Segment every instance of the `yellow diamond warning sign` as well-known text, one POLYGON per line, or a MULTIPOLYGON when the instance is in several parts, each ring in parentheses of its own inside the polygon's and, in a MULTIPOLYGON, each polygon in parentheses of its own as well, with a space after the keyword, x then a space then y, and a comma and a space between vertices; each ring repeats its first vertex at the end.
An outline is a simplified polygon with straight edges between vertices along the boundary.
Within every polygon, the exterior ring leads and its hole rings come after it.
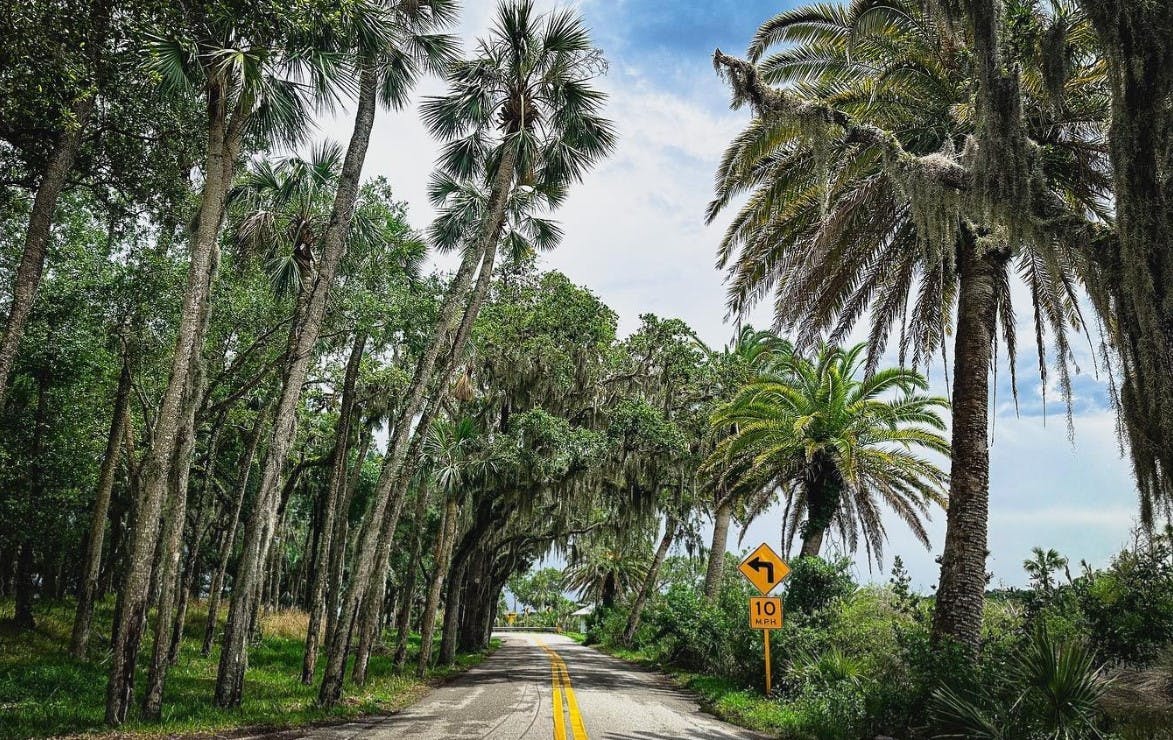
POLYGON ((750 597, 749 602, 749 626, 753 629, 781 629, 783 613, 781 599, 777 597, 750 597))
POLYGON ((767 594, 790 574, 790 569, 786 564, 768 544, 762 542, 739 566, 739 570, 763 595, 767 594))

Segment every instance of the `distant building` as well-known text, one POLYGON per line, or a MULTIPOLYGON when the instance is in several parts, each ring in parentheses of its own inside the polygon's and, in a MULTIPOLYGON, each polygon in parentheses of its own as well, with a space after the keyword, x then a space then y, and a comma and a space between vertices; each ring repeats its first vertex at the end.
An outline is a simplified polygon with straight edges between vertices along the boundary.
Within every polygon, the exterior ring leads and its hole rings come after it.
POLYGON ((589 618, 593 613, 595 609, 595 605, 592 604, 584 606, 570 614, 574 630, 580 633, 585 633, 587 630, 587 622, 589 618))

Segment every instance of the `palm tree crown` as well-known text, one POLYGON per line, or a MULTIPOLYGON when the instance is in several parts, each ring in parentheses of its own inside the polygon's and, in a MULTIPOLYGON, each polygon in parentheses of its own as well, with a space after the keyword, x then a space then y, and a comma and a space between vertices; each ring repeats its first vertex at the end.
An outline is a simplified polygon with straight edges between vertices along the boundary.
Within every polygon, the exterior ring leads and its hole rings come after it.
POLYGON ((750 509, 767 507, 779 489, 787 494, 787 546, 800 529, 803 535, 802 556, 818 555, 827 529, 833 530, 850 549, 857 549, 861 535, 867 554, 880 556, 886 533, 881 517, 881 504, 893 511, 927 547, 928 541, 923 522, 932 504, 943 505, 946 476, 934 463, 918 454, 921 449, 948 455, 940 411, 947 405, 944 399, 923 394, 928 382, 916 372, 902 368, 884 369, 858 380, 864 348, 862 344, 848 350, 821 344, 812 360, 788 348, 780 353, 713 416, 713 427, 735 430, 721 441, 706 467, 719 476, 734 469, 741 488, 757 493, 748 502, 750 509))
MULTIPOLYGON (((718 259, 730 274, 729 309, 739 314, 772 293, 778 325, 798 330, 799 345, 808 345, 825 332, 830 342, 841 342, 864 316, 870 321, 869 368, 875 368, 894 328, 898 331, 900 360, 922 365, 941 349, 957 299, 959 274, 956 253, 967 229, 985 252, 1003 253, 997 287, 998 316, 1014 373, 1015 325, 1009 291, 1015 271, 1028 288, 1036 324, 1040 372, 1046 377, 1046 331, 1052 335, 1063 388, 1067 388, 1068 331, 1082 326, 1075 286, 1088 266, 1079 245, 1063 239, 1061 229, 1041 229, 1026 236, 975 212, 955 196, 915 176, 881 147, 841 137, 820 116, 758 116, 730 145, 718 171, 717 193, 708 210, 712 220, 742 194, 750 196, 728 227, 718 259)), ((913 0, 856 0, 848 5, 816 4, 782 12, 762 25, 748 49, 764 81, 788 88, 803 107, 827 106, 893 134, 905 152, 947 165, 970 156, 963 151, 975 130, 972 61, 965 41, 926 4, 913 0), (793 45, 769 55, 777 44, 793 45)), ((1086 23, 1067 15, 1033 18, 1036 24, 1069 23, 1071 47, 1063 76, 1055 80, 1038 49, 1023 50, 1026 125, 1030 138, 1046 152, 1040 163, 1045 184, 1072 209, 1106 216, 1107 176, 1101 123, 1106 103, 1103 78, 1087 48, 1086 23)))

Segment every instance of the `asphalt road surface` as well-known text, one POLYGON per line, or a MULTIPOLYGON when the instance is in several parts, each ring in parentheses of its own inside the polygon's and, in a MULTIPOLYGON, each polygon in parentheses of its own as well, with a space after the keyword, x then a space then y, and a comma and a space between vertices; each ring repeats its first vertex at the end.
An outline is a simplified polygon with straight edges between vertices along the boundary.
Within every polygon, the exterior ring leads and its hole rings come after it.
POLYGON ((485 662, 427 695, 423 700, 397 714, 308 731, 302 737, 318 740, 349 740, 353 738, 431 740, 749 740, 763 737, 720 721, 702 712, 694 698, 672 686, 665 677, 627 664, 558 635, 537 633, 502 634, 503 646, 485 662))

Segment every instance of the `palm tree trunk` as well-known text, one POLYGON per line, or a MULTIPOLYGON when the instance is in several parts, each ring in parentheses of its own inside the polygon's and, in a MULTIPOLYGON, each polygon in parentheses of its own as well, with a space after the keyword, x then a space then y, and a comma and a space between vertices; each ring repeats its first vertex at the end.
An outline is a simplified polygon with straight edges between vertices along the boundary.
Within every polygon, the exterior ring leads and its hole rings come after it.
POLYGON ((408 569, 403 586, 396 626, 396 648, 393 659, 393 667, 398 671, 403 667, 406 658, 408 635, 410 630, 412 610, 417 582, 418 565, 422 551, 428 504, 430 499, 431 486, 423 484, 418 492, 413 513, 413 525, 415 529, 408 569))
POLYGON ((14 366, 25 325, 33 307, 42 276, 54 213, 79 149, 95 103, 93 91, 82 94, 72 107, 73 124, 67 127, 58 135, 54 145, 54 151, 38 186, 29 217, 21 259, 17 268, 12 288, 12 297, 3 335, 0 339, 0 407, 4 403, 9 377, 14 366))
MULTIPOLYGON (((475 247, 468 249, 442 303, 435 331, 427 348, 420 357, 394 426, 375 494, 370 517, 360 536, 355 568, 341 603, 340 628, 332 637, 319 697, 320 704, 329 708, 339 701, 342 693, 345 650, 350 638, 349 631, 357 617, 359 605, 371 578, 384 519, 390 509, 389 500, 403 473, 412 419, 419 413, 428 386, 433 383, 436 394, 446 391, 447 377, 432 377, 441 350, 447 345, 450 334, 457 324, 457 310, 469 295, 473 272, 478 262, 487 251, 495 251, 514 175, 516 152, 513 147, 506 147, 493 179, 488 216, 482 225, 475 247)), ((453 347, 454 353, 463 348, 453 347)))
POLYGON ((347 554, 347 546, 350 533, 349 513, 356 490, 362 476, 362 471, 373 437, 373 430, 368 426, 364 426, 360 431, 360 439, 355 461, 347 478, 342 499, 339 504, 328 564, 329 574, 326 601, 326 611, 325 644, 330 644, 338 628, 339 603, 343 593, 347 554))
POLYGON ((240 516, 247 493, 248 483, 269 408, 265 407, 257 414, 245 453, 241 459, 232 513, 222 533, 217 559, 217 567, 211 583, 205 632, 201 652, 205 658, 210 654, 215 633, 220 601, 229 561, 233 547, 240 516))
POLYGON ((831 524, 840 505, 842 486, 838 471, 833 462, 820 454, 812 463, 810 471, 804 483, 807 499, 807 521, 802 525, 803 542, 799 557, 816 557, 820 554, 825 535, 831 524))
POLYGON ((732 514, 732 499, 727 497, 719 502, 714 517, 714 528, 704 589, 705 597, 712 602, 717 598, 720 588, 723 574, 725 553, 727 548, 728 536, 732 514))
POLYGON ((325 586, 329 571, 329 564, 332 540, 341 494, 346 485, 346 475, 351 434, 351 421, 354 414, 355 396, 359 369, 366 344, 366 334, 360 330, 355 337, 345 372, 341 404, 335 437, 333 460, 323 507, 310 590, 308 609, 310 615, 304 652, 301 680, 304 685, 312 684, 319 649, 321 629, 325 610, 325 586))
POLYGON ((124 426, 130 423, 129 410, 131 379, 129 360, 124 351, 123 361, 113 407, 112 419, 105 452, 99 474, 97 491, 91 517, 82 574, 82 583, 71 638, 70 654, 78 660, 85 658, 90 633, 90 629, 101 564, 106 525, 117 469, 118 458, 121 450, 124 426))
POLYGON ((973 235, 967 233, 963 238, 958 267, 960 275, 953 389, 952 456, 946 535, 933 626, 933 639, 950 638, 976 653, 979 646, 986 577, 989 460, 988 455, 988 395, 996 310, 996 280, 1006 258, 991 253, 979 254, 973 235))
POLYGON ((381 613, 386 595, 387 575, 387 564, 389 560, 391 538, 385 537, 381 539, 378 552, 376 556, 378 564, 362 601, 357 628, 357 641, 351 675, 353 683, 358 686, 364 686, 370 653, 381 635, 381 613))
POLYGON ((630 645, 639 624, 641 613, 651 592, 655 588, 658 581, 659 572, 665 560, 677 533, 678 525, 676 518, 671 514, 667 514, 665 518, 664 531, 648 571, 632 604, 623 635, 623 644, 630 645))
POLYGON ((176 450, 176 460, 172 466, 172 479, 163 521, 159 575, 160 593, 154 624, 154 640, 143 707, 144 718, 158 721, 161 716, 163 690, 168 669, 172 634, 181 590, 179 563, 182 549, 182 536, 186 519, 186 504, 191 455, 194 448, 194 419, 202 382, 196 381, 190 388, 184 429, 176 450))
POLYGON ((209 299, 214 261, 228 188, 233 170, 243 121, 228 122, 227 98, 228 88, 222 76, 215 76, 207 83, 208 130, 204 185, 196 229, 191 245, 188 281, 183 300, 168 382, 160 406, 150 448, 139 467, 138 497, 126 571, 120 590, 120 603, 113 628, 114 642, 106 698, 106 722, 112 725, 122 724, 132 703, 135 666, 144 627, 155 552, 159 536, 159 523, 181 424, 182 397, 203 344, 202 311, 209 299))
MULTIPOLYGON (((422 678, 429 670, 437 617, 445 576, 447 574, 455 540, 459 511, 458 501, 452 494, 446 498, 444 513, 439 535, 436 541, 433 559, 434 567, 421 620, 420 634, 421 638, 417 672, 422 678)), ((407 644, 404 639, 404 652, 407 644)))
POLYGON ((361 74, 355 124, 339 178, 330 222, 325 233, 317 273, 290 329, 285 373, 258 495, 258 516, 251 517, 244 541, 245 546, 229 611, 216 686, 216 704, 223 707, 238 706, 241 700, 247 648, 245 625, 251 621, 255 606, 249 597, 261 573, 257 555, 267 550, 267 539, 274 532, 273 511, 280 478, 296 429, 296 412, 304 382, 325 315, 329 293, 338 267, 346 251, 346 241, 360 184, 360 180, 376 113, 378 77, 374 69, 364 68, 361 74))
POLYGON ((201 477, 202 481, 200 501, 181 575, 177 597, 177 605, 168 655, 169 664, 174 666, 178 661, 186 620, 187 610, 200 560, 200 547, 211 520, 215 518, 216 502, 214 472, 222 429, 227 417, 228 407, 224 407, 213 422, 207 443, 201 477))

